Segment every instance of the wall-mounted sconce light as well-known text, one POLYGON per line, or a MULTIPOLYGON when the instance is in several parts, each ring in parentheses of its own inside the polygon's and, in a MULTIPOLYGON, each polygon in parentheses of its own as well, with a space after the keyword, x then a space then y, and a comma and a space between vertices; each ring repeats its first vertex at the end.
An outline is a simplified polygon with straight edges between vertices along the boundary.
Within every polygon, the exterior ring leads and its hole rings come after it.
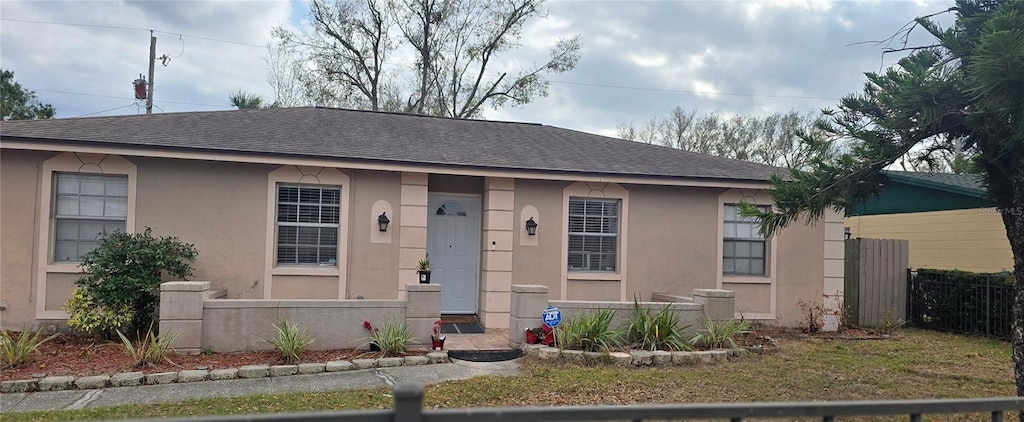
POLYGON ((844 235, 845 239, 851 239, 852 235, 850 228, 851 227, 845 227, 844 230, 844 235))
POLYGON ((528 234, 528 235, 532 236, 536 235, 538 224, 539 223, 535 222, 533 217, 531 217, 526 221, 525 226, 526 230, 528 234))
POLYGON ((379 231, 384 232, 386 232, 389 224, 390 223, 390 219, 386 216, 386 212, 384 212, 378 217, 377 222, 379 226, 379 231))

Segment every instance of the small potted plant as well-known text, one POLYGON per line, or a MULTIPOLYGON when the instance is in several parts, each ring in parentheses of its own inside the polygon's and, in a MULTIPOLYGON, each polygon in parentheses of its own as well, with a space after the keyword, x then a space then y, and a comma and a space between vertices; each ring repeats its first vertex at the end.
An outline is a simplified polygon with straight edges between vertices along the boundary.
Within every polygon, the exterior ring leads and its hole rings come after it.
POLYGON ((539 336, 540 344, 548 346, 554 347, 555 341, 555 337, 553 329, 547 325, 542 325, 540 328, 541 333, 539 336))
POLYGON ((551 329, 547 326, 543 326, 536 328, 526 328, 526 344, 546 344, 550 345, 546 340, 555 338, 551 334, 551 329))
POLYGON ((428 258, 424 258, 418 262, 418 266, 417 271, 420 284, 430 284, 430 276, 431 272, 430 267, 430 263, 428 258))
POLYGON ((433 324, 433 331, 431 336, 432 346, 432 350, 438 351, 443 350, 445 338, 446 338, 442 332, 442 327, 444 323, 442 320, 436 320, 433 324))

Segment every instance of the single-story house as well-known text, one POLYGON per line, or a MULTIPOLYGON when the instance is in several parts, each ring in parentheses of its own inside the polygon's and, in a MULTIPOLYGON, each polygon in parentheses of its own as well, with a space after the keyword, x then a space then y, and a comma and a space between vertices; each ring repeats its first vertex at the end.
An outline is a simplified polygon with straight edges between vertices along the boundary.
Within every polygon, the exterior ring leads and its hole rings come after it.
POLYGON ((975 272, 995 272, 1013 270, 1013 258, 1005 227, 995 201, 988 198, 980 176, 964 174, 894 171, 886 171, 889 184, 879 197, 847 209, 846 226, 852 238, 905 239, 909 241, 909 264, 911 268, 956 269, 975 272))
POLYGON ((99 232, 116 230, 140 231, 149 226, 157 236, 173 235, 198 247, 195 277, 227 291, 227 299, 400 299, 408 283, 417 283, 417 261, 429 257, 433 282, 442 284, 442 313, 477 314, 486 328, 509 327, 511 284, 548 285, 552 300, 650 301, 652 293, 687 294, 697 287, 735 291, 737 312, 746 318, 794 326, 803 317, 796 304, 800 299, 835 306, 823 295, 843 295, 842 215, 832 213, 820 224, 791 227, 767 240, 758 235, 753 223, 737 216, 735 204, 743 200, 768 205, 768 178, 777 168, 627 141, 539 124, 470 120, 326 108, 288 108, 3 122, 0 128, 0 225, 0 276, 3 328, 57 322, 67 316, 61 309, 80 274, 79 257, 97 244, 99 232), (384 231, 379 225, 382 215, 390 221, 384 231), (526 229, 536 222, 535 235, 526 229))

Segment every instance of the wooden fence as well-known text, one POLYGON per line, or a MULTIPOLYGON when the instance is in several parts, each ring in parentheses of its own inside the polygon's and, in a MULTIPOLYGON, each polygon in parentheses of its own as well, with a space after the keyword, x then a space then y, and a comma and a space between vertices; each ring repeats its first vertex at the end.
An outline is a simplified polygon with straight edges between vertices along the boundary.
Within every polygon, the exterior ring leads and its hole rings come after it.
POLYGON ((878 327, 887 322, 894 322, 905 318, 907 298, 907 271, 909 264, 909 244, 908 240, 892 239, 847 239, 845 243, 844 305, 847 323, 867 327, 878 327))

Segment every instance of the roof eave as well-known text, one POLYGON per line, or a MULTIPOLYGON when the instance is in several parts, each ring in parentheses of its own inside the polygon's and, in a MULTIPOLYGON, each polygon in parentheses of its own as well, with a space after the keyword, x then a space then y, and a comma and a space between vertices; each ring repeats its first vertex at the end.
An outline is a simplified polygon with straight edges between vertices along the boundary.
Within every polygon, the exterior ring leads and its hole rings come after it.
MULTIPOLYGON (((146 151, 173 151, 224 156, 249 157, 275 157, 324 160, 342 163, 360 163, 402 166, 420 166, 443 169, 471 169, 483 171, 516 171, 526 173, 557 175, 575 175, 612 178, 636 178, 654 181, 689 180, 710 183, 720 183, 725 187, 730 184, 753 184, 762 185, 766 188, 771 184, 768 179, 723 178, 714 177, 678 176, 622 173, 512 167, 480 166, 446 163, 348 157, 329 157, 307 154, 271 153, 267 152, 228 150, 198 147, 181 147, 132 144, 130 148, 146 151)), ((8 142, 19 141, 38 144, 77 145, 116 149, 126 149, 126 145, 121 143, 86 140, 60 139, 10 136, 5 135, 0 138, 8 142)), ((0 142, 0 148, 9 147, 0 142)))

